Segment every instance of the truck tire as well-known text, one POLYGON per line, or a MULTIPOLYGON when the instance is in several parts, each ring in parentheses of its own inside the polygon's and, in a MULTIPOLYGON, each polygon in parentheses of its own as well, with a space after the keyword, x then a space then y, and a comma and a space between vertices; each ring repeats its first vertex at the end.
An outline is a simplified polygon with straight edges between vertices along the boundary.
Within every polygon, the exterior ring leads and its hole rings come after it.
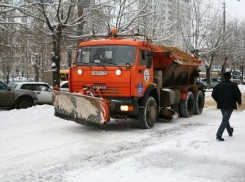
POLYGON ((32 101, 31 103, 30 99, 26 98, 22 98, 18 100, 17 103, 16 108, 19 109, 25 109, 29 107, 32 107, 32 101))
POLYGON ((140 128, 147 129, 152 128, 156 121, 157 115, 157 105, 155 99, 153 97, 149 96, 146 100, 144 106, 144 108, 140 108, 139 110, 138 117, 138 125, 140 128))
POLYGON ((196 95, 195 98, 195 99, 194 114, 198 115, 202 113, 204 105, 204 96, 202 91, 200 90, 199 90, 196 95))
POLYGON ((187 93, 186 100, 181 100, 180 103, 180 112, 182 117, 187 117, 187 118, 192 116, 194 111, 195 102, 193 93, 189 91, 187 93))

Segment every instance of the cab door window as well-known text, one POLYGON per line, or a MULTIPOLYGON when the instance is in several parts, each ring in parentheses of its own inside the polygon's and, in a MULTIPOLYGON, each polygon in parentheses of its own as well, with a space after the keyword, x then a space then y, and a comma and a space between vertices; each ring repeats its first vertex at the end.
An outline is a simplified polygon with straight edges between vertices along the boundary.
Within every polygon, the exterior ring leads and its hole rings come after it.
POLYGON ((146 65, 147 64, 146 55, 146 50, 140 50, 139 53, 139 64, 137 65, 146 65))

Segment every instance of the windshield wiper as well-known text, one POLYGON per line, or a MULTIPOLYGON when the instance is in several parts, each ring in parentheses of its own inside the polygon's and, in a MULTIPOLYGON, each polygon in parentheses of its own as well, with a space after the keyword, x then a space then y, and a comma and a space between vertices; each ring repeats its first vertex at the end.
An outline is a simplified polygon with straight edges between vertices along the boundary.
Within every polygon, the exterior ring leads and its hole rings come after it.
POLYGON ((87 64, 91 64, 90 63, 84 62, 79 62, 82 63, 88 65, 90 69, 91 69, 93 68, 89 65, 87 64))
POLYGON ((118 67, 120 68, 118 69, 123 69, 115 63, 109 62, 108 63, 108 64, 115 65, 118 67))
POLYGON ((98 63, 94 62, 94 64, 96 64, 105 68, 106 69, 107 69, 102 63, 98 63))

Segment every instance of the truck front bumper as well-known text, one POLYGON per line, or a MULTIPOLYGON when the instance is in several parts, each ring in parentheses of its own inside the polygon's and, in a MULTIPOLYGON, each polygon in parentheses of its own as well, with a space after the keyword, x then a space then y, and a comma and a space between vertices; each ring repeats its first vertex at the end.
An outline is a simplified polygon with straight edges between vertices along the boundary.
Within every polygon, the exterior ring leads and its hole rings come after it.
POLYGON ((110 100, 110 116, 112 117, 120 115, 137 115, 139 110, 138 101, 130 98, 128 99, 124 99, 110 100))

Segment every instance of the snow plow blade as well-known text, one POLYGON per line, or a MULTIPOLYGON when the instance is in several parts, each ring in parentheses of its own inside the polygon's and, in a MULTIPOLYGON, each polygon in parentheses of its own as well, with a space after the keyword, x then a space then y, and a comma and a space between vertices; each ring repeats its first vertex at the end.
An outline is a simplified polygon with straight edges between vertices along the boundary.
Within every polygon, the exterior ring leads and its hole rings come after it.
POLYGON ((77 93, 71 93, 59 91, 51 91, 54 93, 55 97, 54 107, 55 115, 56 116, 63 119, 74 121, 77 123, 88 126, 97 127, 105 126, 105 122, 109 122, 109 114, 108 105, 106 101, 104 99, 91 96, 81 95, 83 94, 77 93))

